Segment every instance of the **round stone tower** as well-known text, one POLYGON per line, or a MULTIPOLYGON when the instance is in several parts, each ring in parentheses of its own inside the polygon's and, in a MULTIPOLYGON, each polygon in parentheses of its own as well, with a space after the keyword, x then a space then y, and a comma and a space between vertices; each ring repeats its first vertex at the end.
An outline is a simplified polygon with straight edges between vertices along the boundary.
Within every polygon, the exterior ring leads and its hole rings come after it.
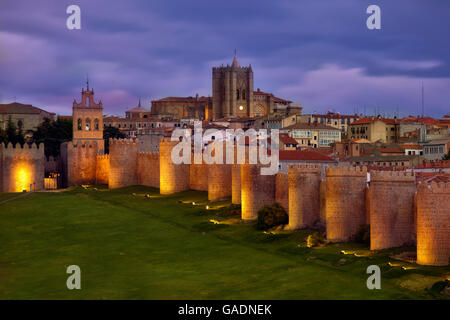
POLYGON ((257 211, 265 205, 272 205, 275 201, 275 175, 261 175, 261 166, 252 164, 241 164, 241 200, 242 220, 256 220, 258 217, 257 211))
POLYGON ((422 265, 445 266, 450 264, 450 184, 440 183, 420 183, 417 194, 417 263, 422 265))
POLYGON ((172 149, 180 142, 176 141, 171 141, 171 138, 165 139, 164 138, 160 140, 160 194, 171 194, 183 191, 189 190, 190 184, 190 168, 189 164, 174 164, 171 157, 172 149))
POLYGON ((321 172, 321 166, 317 165, 300 165, 296 166, 290 166, 289 171, 289 229, 311 228, 315 226, 316 222, 320 220, 320 194, 321 172))
POLYGON ((356 232, 360 226, 366 224, 365 201, 365 191, 367 175, 367 171, 366 167, 326 167, 326 226, 327 240, 334 242, 344 242, 349 241, 356 232))

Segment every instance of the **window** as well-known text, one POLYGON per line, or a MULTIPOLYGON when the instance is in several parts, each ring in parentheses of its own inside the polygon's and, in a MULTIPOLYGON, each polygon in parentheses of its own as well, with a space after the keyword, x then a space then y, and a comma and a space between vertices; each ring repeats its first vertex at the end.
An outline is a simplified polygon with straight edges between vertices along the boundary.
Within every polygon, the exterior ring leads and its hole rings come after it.
POLYGON ((99 121, 100 120, 96 119, 94 121, 94 126, 95 130, 97 130, 98 132, 99 128, 99 121))
POLYGON ((88 117, 88 119, 86 119, 85 129, 86 131, 90 131, 91 129, 91 121, 88 117))
POLYGON ((82 130, 82 121, 83 120, 79 119, 77 121, 77 128, 78 130, 82 130))
POLYGON ((237 100, 241 99, 240 98, 240 92, 238 88, 237 90, 237 100))

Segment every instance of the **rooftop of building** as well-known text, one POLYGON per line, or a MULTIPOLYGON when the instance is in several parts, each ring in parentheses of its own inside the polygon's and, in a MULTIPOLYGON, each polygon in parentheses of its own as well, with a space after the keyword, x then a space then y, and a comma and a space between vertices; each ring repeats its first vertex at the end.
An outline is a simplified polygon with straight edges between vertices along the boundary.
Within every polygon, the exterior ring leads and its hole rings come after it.
POLYGON ((350 124, 351 125, 370 124, 374 123, 376 121, 381 121, 387 124, 392 125, 399 123, 399 120, 395 118, 387 118, 377 117, 374 117, 370 118, 361 118, 357 120, 350 124))
POLYGON ((335 160, 325 154, 314 151, 308 150, 279 150, 279 160, 282 161, 310 161, 331 162, 335 162, 335 160))
POLYGON ((324 124, 313 122, 315 123, 297 123, 283 128, 281 129, 292 130, 324 130, 341 131, 338 129, 324 124))
POLYGON ((352 115, 347 115, 341 114, 338 112, 332 112, 330 111, 325 114, 305 114, 305 116, 310 116, 318 118, 324 118, 339 119, 356 118, 360 118, 360 116, 356 114, 352 115))
POLYGON ((42 109, 36 107, 30 104, 24 104, 16 102, 11 102, 13 103, 5 104, 0 104, 0 114, 34 114, 47 113, 51 115, 55 115, 55 113, 52 113, 42 109))
POLYGON ((288 136, 290 135, 287 134, 280 134, 279 136, 279 140, 284 144, 289 144, 298 145, 298 142, 293 138, 288 136))

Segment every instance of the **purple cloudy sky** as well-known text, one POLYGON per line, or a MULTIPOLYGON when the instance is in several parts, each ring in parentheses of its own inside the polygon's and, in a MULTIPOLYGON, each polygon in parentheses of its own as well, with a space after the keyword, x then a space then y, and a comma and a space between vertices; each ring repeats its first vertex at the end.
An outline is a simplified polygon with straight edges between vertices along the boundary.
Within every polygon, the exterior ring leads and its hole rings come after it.
POLYGON ((399 115, 418 114, 421 109, 421 83, 424 82, 426 115, 439 116, 450 113, 450 0, 397 0, 393 1, 339 0, 302 1, 296 0, 123 0, 42 0, 36 1, 0 0, 0 102, 7 103, 15 100, 63 114, 71 114, 72 99, 78 99, 87 74, 98 98, 102 100, 107 114, 123 114, 124 110, 136 106, 140 95, 145 107, 150 108, 150 100, 170 96, 211 95, 211 66, 230 63, 236 47, 241 65, 253 64, 255 87, 303 104, 306 112, 325 112, 330 109, 347 113, 359 112, 374 113, 375 108, 386 114, 392 114, 399 110, 399 115), (371 31, 366 28, 366 9, 371 3, 381 6, 382 29, 371 31), (66 7, 74 3, 81 7, 82 30, 68 30, 66 26, 66 7))

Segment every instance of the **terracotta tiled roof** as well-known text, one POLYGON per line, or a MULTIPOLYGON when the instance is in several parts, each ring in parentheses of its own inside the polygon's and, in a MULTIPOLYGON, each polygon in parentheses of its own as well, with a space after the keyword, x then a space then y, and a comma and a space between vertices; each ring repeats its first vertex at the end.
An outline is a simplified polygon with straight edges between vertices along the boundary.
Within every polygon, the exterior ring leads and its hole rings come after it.
POLYGON ((302 129, 311 130, 319 129, 326 130, 324 129, 329 130, 339 131, 339 129, 319 123, 298 123, 282 128, 284 131, 284 129, 289 130, 300 130, 302 129))
POLYGON ((280 134, 279 137, 280 141, 284 144, 290 144, 297 145, 298 143, 294 138, 290 137, 286 134, 280 134))
POLYGON ((293 150, 280 150, 279 153, 279 157, 280 161, 325 161, 334 162, 334 160, 330 157, 322 153, 317 152, 313 151, 293 150))
POLYGON ((54 113, 49 112, 39 108, 33 106, 29 104, 23 104, 16 102, 12 102, 14 103, 6 104, 0 104, 0 114, 38 114, 42 112, 48 113, 54 115, 54 113))
POLYGON ((134 113, 139 113, 146 112, 150 112, 150 111, 141 107, 136 107, 132 109, 131 109, 125 112, 134 113))
POLYGON ((400 146, 405 149, 409 149, 413 150, 411 149, 417 150, 421 150, 423 149, 422 146, 418 145, 411 145, 405 144, 401 144, 400 146))
POLYGON ((376 121, 377 120, 379 120, 387 124, 393 124, 398 123, 398 121, 397 119, 383 118, 361 118, 363 119, 359 119, 350 124, 351 125, 366 124, 370 124, 376 121))
POLYGON ((385 147, 383 148, 377 148, 376 150, 380 151, 382 153, 398 153, 402 154, 403 152, 404 151, 396 148, 391 148, 385 147))

